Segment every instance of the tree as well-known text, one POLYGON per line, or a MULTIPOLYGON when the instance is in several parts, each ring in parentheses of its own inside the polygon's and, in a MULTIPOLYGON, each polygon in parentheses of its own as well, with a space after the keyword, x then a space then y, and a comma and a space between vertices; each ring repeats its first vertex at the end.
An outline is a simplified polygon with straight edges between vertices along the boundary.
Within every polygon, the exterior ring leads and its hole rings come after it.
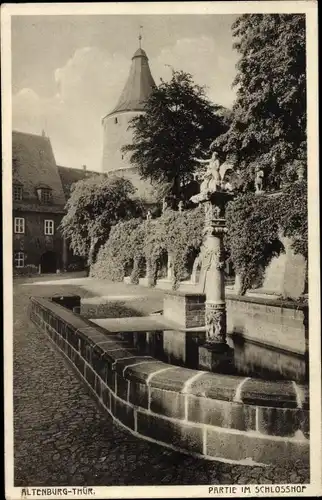
POLYGON ((126 220, 131 218, 140 216, 142 212, 141 202, 130 196, 134 194, 135 189, 129 180, 113 176, 100 175, 76 182, 72 187, 71 195, 67 202, 67 213, 62 220, 61 227, 63 234, 69 241, 71 247, 75 254, 87 258, 89 266, 93 261, 99 246, 107 240, 112 226, 116 224, 121 220, 126 220))
POLYGON ((232 112, 232 122, 229 130, 216 140, 216 144, 225 154, 234 155, 239 165, 246 191, 254 177, 254 168, 257 163, 264 169, 267 188, 277 189, 282 181, 293 181, 296 177, 296 171, 300 163, 306 170, 306 59, 305 36, 305 14, 258 14, 250 15, 246 14, 239 17, 232 26, 233 35, 236 40, 234 46, 241 56, 237 66, 238 73, 233 84, 237 87, 237 95, 232 112))
POLYGON ((204 156, 213 140, 228 129, 227 118, 224 108, 210 103, 206 96, 203 88, 193 82, 191 74, 173 70, 172 77, 169 82, 161 81, 160 85, 155 87, 145 104, 145 113, 133 118, 129 126, 133 131, 133 143, 123 147, 123 151, 131 153, 130 162, 137 167, 142 177, 148 179, 157 184, 165 186, 171 194, 178 196, 182 191, 182 187, 192 179, 192 174, 196 166, 194 156, 204 156))

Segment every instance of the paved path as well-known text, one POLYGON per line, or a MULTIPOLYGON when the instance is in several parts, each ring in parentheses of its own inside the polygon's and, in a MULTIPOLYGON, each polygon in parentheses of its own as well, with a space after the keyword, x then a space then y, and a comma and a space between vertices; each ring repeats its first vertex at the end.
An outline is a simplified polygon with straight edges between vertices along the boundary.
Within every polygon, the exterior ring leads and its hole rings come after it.
POLYGON ((89 292, 72 287, 38 285, 37 292, 33 286, 21 286, 19 279, 15 282, 14 311, 14 388, 15 486, 51 486, 66 485, 77 486, 207 484, 279 483, 283 482, 298 483, 308 481, 308 471, 301 464, 294 470, 241 466, 201 460, 177 453, 134 437, 113 423, 112 419, 99 409, 59 353, 54 350, 45 336, 38 332, 27 316, 28 301, 29 295, 49 296, 55 293, 78 293, 84 296, 89 292))

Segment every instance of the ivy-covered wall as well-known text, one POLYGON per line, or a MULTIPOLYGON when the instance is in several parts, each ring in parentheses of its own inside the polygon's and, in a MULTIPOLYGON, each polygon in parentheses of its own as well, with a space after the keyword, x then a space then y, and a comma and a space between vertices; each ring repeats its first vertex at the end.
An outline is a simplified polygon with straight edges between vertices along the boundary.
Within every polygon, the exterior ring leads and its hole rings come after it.
MULTIPOLYGON (((283 245, 280 238, 281 234, 291 238, 294 251, 301 254, 307 259, 308 230, 307 211, 307 187, 305 182, 296 182, 280 193, 258 195, 251 193, 239 195, 226 206, 227 233, 224 240, 226 251, 241 281, 241 295, 250 288, 260 286, 265 270, 273 257, 283 252, 283 245)), ((108 241, 99 250, 96 261, 91 268, 91 276, 106 279, 121 281, 131 271, 131 283, 138 283, 140 277, 147 275, 150 286, 155 284, 161 267, 164 266, 165 256, 170 255, 172 260, 173 289, 177 287, 180 281, 187 278, 187 268, 191 268, 194 259, 200 250, 203 239, 204 217, 203 206, 181 212, 168 210, 156 219, 143 221, 138 219, 118 223, 111 231, 108 241)))
POLYGON ((132 269, 131 276, 131 283, 138 283, 139 279, 147 274, 150 284, 154 285, 158 276, 158 272, 164 263, 166 254, 171 255, 173 273, 173 287, 176 288, 180 280, 185 279, 187 267, 191 262, 193 256, 199 252, 203 237, 204 216, 202 208, 198 208, 181 212, 170 210, 166 210, 162 216, 156 219, 143 221, 138 219, 118 223, 111 231, 108 241, 99 250, 96 261, 91 268, 91 276, 119 281, 123 280, 129 268, 132 269))

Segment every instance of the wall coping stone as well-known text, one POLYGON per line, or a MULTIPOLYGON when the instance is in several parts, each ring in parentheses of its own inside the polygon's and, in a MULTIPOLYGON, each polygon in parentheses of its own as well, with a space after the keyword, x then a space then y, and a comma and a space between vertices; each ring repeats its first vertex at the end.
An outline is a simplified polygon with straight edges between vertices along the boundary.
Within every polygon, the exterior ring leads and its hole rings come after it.
POLYGON ((193 291, 186 291, 178 289, 179 290, 165 290, 164 293, 165 297, 168 295, 172 296, 189 297, 193 298, 194 297, 199 299, 203 299, 201 300, 204 301, 206 300, 206 296, 204 293, 193 291))
POLYGON ((243 296, 238 295, 230 294, 226 292, 226 300, 229 300, 239 302, 246 302, 253 303, 261 305, 265 305, 274 307, 290 309, 295 309, 304 311, 308 310, 308 304, 304 303, 294 302, 290 300, 276 299, 255 297, 243 295, 243 296))

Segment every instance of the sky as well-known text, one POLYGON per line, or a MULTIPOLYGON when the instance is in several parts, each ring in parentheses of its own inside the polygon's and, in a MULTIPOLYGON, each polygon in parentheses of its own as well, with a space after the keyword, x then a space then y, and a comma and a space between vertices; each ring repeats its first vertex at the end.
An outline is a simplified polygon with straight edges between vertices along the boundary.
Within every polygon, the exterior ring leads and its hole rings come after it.
POLYGON ((102 149, 103 142, 101 120, 115 106, 127 79, 133 54, 138 47, 138 33, 142 25, 142 47, 147 53, 152 74, 156 83, 160 83, 160 77, 168 81, 171 77, 171 67, 191 73, 196 83, 206 86, 207 95, 215 103, 230 107, 236 95, 231 86, 236 73, 237 54, 233 47, 231 26, 236 17, 232 15, 116 15, 12 16, 12 113, 14 130, 39 134, 44 130, 51 140, 57 164, 80 169, 85 164, 89 170, 101 171, 102 149))

